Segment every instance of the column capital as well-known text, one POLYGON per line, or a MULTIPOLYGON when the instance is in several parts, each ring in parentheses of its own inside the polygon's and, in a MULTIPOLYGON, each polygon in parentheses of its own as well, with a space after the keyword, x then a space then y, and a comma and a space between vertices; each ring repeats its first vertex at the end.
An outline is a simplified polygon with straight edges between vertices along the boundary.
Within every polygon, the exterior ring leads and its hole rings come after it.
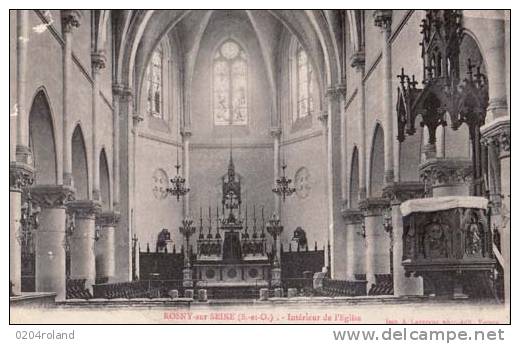
POLYGON ((120 213, 115 211, 105 211, 105 212, 98 213, 100 214, 96 217, 96 224, 101 226, 102 227, 115 227, 118 223, 120 219, 120 213))
POLYGON ((78 218, 95 219, 96 215, 101 212, 101 206, 100 202, 93 200, 74 200, 67 203, 67 211, 74 214, 78 218))
POLYGON ((392 10, 376 10, 373 12, 374 24, 375 26, 380 27, 382 31, 389 31, 391 27, 392 19, 392 10))
POLYGON ((35 185, 30 188, 31 196, 34 202, 43 208, 65 208, 67 203, 74 199, 74 190, 72 187, 65 185, 35 185))
POLYGON ((184 129, 183 127, 180 131, 181 136, 185 139, 189 139, 192 135, 191 129, 186 127, 184 129))
POLYGON ((279 127, 271 127, 270 130, 270 135, 274 138, 280 138, 282 133, 282 129, 279 127))
POLYGON ((317 118, 321 122, 324 127, 327 127, 328 117, 328 112, 325 110, 323 110, 317 118))
POLYGON ((106 67, 106 62, 107 60, 105 51, 101 50, 100 51, 96 51, 91 54, 91 58, 92 68, 94 73, 98 72, 106 67))
POLYGON ((481 127, 481 131, 482 137, 481 141, 484 145, 489 146, 493 146, 499 149, 499 155, 501 158, 510 156, 510 118, 508 117, 503 119, 500 118, 481 127))
POLYGON ((348 208, 343 208, 341 212, 344 220, 345 224, 361 224, 363 221, 364 217, 363 213, 360 209, 348 208))
POLYGON ((64 32, 67 33, 71 33, 73 28, 78 28, 81 24, 82 15, 81 10, 61 10, 61 14, 62 26, 64 32))
POLYGON ((141 114, 137 113, 134 113, 132 117, 134 127, 137 127, 144 119, 144 118, 141 114))
POLYGON ((364 50, 359 50, 355 52, 350 56, 350 63, 351 67, 358 69, 360 68, 364 68, 365 64, 365 54, 364 50))
POLYGON ((359 202, 359 208, 363 213, 365 217, 370 216, 378 216, 382 215, 383 211, 388 208, 390 204, 388 199, 384 198, 376 197, 372 197, 370 198, 365 198, 359 202))
POLYGON ((11 162, 9 172, 10 181, 9 186, 10 191, 21 192, 25 188, 32 185, 34 180, 34 173, 33 168, 29 165, 17 162, 11 162))
POLYGON ((451 185, 467 184, 471 182, 472 178, 472 165, 471 160, 465 159, 441 158, 435 158, 427 161, 419 166, 420 179, 424 181, 428 187, 446 186, 451 185))
POLYGON ((131 102, 133 98, 133 92, 131 88, 127 86, 120 85, 118 86, 122 86, 122 89, 120 93, 118 94, 122 102, 131 102))
POLYGON ((341 99, 341 97, 345 97, 346 93, 346 85, 343 83, 327 87, 326 96, 329 100, 336 100, 336 101, 341 99))
POLYGON ((119 96, 117 97, 123 96, 124 86, 121 84, 117 83, 113 83, 112 86, 112 90, 113 96, 119 96))
POLYGON ((423 198, 424 194, 424 184, 420 182, 395 182, 388 185, 384 187, 383 192, 383 196, 389 200, 391 205, 398 205, 405 201, 410 199, 423 198))

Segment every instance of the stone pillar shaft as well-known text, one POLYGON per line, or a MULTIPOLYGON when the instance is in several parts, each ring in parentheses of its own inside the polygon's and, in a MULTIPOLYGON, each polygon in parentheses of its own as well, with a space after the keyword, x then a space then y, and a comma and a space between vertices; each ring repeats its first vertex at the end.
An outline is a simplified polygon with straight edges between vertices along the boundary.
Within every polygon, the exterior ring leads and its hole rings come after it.
POLYGON ((95 266, 95 254, 94 250, 95 236, 95 223, 96 215, 100 210, 100 205, 97 201, 84 200, 74 201, 68 203, 68 211, 74 214, 75 226, 73 233, 69 239, 70 245, 70 258, 71 262, 70 279, 86 279, 85 287, 90 289, 95 282, 96 273, 95 266))
POLYGON ((98 153, 97 130, 97 119, 99 112, 99 92, 100 94, 99 85, 100 81, 99 78, 101 69, 105 68, 105 55, 101 52, 96 52, 91 55, 92 65, 92 76, 93 80, 92 97, 92 167, 93 184, 92 189, 92 196, 94 200, 100 200, 100 165, 98 153))
MULTIPOLYGON (((280 175, 280 149, 281 141, 280 143, 281 135, 281 128, 276 127, 271 129, 271 135, 273 138, 274 153, 273 162, 273 177, 274 175, 273 186, 276 186, 276 181, 280 175)), ((274 205, 275 203, 274 212, 281 218, 281 204, 279 195, 273 193, 274 197, 274 205)))
POLYGON ((17 76, 16 74, 17 99, 16 110, 17 108, 16 123, 16 136, 16 152, 17 160, 24 163, 28 163, 29 130, 28 125, 28 120, 29 114, 26 105, 26 89, 27 59, 27 45, 29 40, 28 25, 28 16, 29 10, 17 10, 17 76))
POLYGON ((64 42, 63 51, 63 81, 62 90, 63 102, 62 106, 63 110, 62 117, 62 136, 63 140, 62 144, 63 164, 63 185, 73 186, 72 175, 72 145, 70 131, 70 112, 69 108, 72 101, 70 97, 71 81, 72 55, 72 34, 73 28, 80 27, 81 11, 77 10, 62 10, 61 13, 63 37, 64 42))
POLYGON ((119 149, 119 141, 120 125, 119 121, 120 115, 119 116, 121 98, 123 95, 123 90, 122 86, 118 85, 113 85, 113 154, 112 152, 113 160, 112 187, 113 195, 112 194, 113 204, 113 208, 115 211, 119 211, 120 193, 120 167, 119 158, 120 154, 119 149))
POLYGON ((367 190, 367 173, 366 150, 366 133, 365 110, 365 95, 364 82, 363 80, 365 72, 365 56, 364 51, 356 51, 351 57, 351 66, 355 68, 356 71, 355 76, 355 83, 357 87, 357 96, 358 112, 357 116, 358 120, 358 129, 360 133, 359 154, 359 200, 362 200, 366 198, 367 190))
POLYGON ((21 292, 21 247, 20 243, 21 227, 20 218, 21 220, 21 192, 19 191, 10 190, 9 206, 10 214, 10 226, 9 237, 10 241, 9 258, 9 278, 11 283, 13 283, 12 290, 15 295, 19 295, 21 292))
POLYGON ((114 278, 115 274, 115 228, 119 218, 119 214, 114 212, 107 212, 100 214, 97 219, 97 224, 101 227, 99 239, 96 244, 96 277, 107 278, 109 282, 114 278))
POLYGON ((66 239, 65 236, 66 214, 65 202, 71 199, 73 194, 73 189, 67 186, 53 185, 38 185, 31 188, 31 195, 34 202, 40 206, 41 210, 39 217, 39 226, 36 233, 35 248, 36 272, 35 276, 36 282, 36 291, 41 292, 53 292, 57 293, 56 300, 64 300, 66 296, 65 246, 66 239))
POLYGON ((393 287, 395 296, 419 295, 423 295, 423 282, 421 277, 406 277, 404 268, 402 264, 403 252, 403 218, 400 208, 401 203, 409 199, 421 198, 424 192, 424 185, 420 182, 402 182, 390 184, 384 189, 383 194, 390 199, 392 218, 393 252, 393 287))
POLYGON ((361 235, 361 224, 363 220, 363 216, 362 212, 356 209, 343 209, 342 213, 345 221, 346 231, 346 280, 355 280, 355 274, 361 274, 365 273, 364 262, 364 256, 365 248, 364 239, 361 235))
POLYGON ((379 198, 370 198, 362 201, 360 207, 364 213, 365 233, 366 247, 365 256, 367 287, 367 293, 372 285, 376 283, 375 274, 390 274, 390 239, 388 235, 384 230, 382 212, 384 208, 388 207, 388 200, 379 198))
MULTIPOLYGON (((184 128, 182 133, 183 141, 183 175, 185 179, 185 183, 186 187, 190 187, 190 144, 191 132, 188 128, 184 128)), ((189 216, 190 212, 190 201, 189 192, 184 196, 183 207, 184 217, 189 216)))
POLYGON ((385 182, 389 183, 394 180, 394 163, 393 159, 394 155, 394 142, 393 127, 394 123, 392 93, 392 76, 391 45, 390 38, 391 34, 392 12, 391 10, 375 10, 374 15, 375 25, 381 28, 382 35, 381 39, 382 45, 382 59, 383 77, 382 92, 383 114, 385 134, 384 136, 385 140, 384 144, 385 148, 384 156, 385 182))

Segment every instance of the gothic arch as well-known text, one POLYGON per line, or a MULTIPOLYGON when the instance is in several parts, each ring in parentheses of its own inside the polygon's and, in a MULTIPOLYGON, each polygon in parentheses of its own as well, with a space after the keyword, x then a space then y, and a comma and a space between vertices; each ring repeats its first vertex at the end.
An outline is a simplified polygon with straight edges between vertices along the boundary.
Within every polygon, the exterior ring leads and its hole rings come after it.
POLYGON ((369 171, 369 188, 368 193, 370 197, 381 197, 383 187, 384 183, 384 153, 384 133, 383 128, 379 122, 375 126, 373 133, 372 140, 372 144, 370 152, 369 171))
POLYGON ((111 209, 112 198, 111 200, 111 190, 110 175, 108 161, 106 153, 105 148, 102 148, 100 152, 99 159, 99 165, 100 187, 101 205, 103 211, 111 209))
POLYGON ((72 173, 73 183, 75 190, 75 195, 76 199, 81 200, 89 199, 90 192, 89 187, 88 163, 86 146, 82 129, 80 123, 78 123, 73 132, 71 141, 72 149, 72 173))
POLYGON ((49 99, 46 91, 44 87, 40 87, 37 91, 33 99, 29 114, 29 143, 33 156, 33 164, 35 171, 35 184, 57 184, 58 174, 55 133, 52 112, 49 99))
POLYGON ((352 153, 351 160, 350 170, 349 193, 349 208, 357 208, 359 200, 359 159, 359 155, 357 146, 354 146, 352 153))

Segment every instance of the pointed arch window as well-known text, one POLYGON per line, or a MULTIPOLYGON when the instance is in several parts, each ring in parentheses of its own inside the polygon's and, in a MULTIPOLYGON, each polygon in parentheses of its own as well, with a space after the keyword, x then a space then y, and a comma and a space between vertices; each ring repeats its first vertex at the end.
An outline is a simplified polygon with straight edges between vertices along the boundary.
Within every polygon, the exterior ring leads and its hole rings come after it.
POLYGON ((215 54, 213 61, 213 103, 214 125, 247 125, 248 116, 247 105, 247 66, 248 68, 246 53, 238 43, 232 40, 228 40, 220 45, 215 54))
POLYGON ((308 56, 302 46, 298 44, 295 57, 296 65, 295 96, 296 96, 294 116, 294 121, 304 118, 313 114, 314 110, 314 101, 313 97, 314 89, 314 78, 312 65, 308 56))
POLYGON ((163 78, 164 52, 162 47, 161 45, 153 52, 151 60, 147 68, 147 110, 149 115, 159 118, 164 118, 163 103, 163 78))

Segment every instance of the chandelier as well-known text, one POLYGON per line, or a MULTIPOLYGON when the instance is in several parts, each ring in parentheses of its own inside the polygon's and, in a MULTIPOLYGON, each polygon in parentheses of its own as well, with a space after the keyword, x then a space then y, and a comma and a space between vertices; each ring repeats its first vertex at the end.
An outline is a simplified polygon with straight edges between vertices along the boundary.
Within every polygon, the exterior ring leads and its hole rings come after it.
POLYGON ((282 168, 282 176, 278 178, 277 178, 275 187, 272 190, 274 193, 281 197, 284 202, 287 196, 291 196, 296 190, 297 189, 291 186, 292 180, 292 179, 286 177, 285 171, 287 167, 287 166, 284 161, 282 168))
MULTIPOLYGON (((177 144, 176 151, 176 166, 175 164, 176 172, 176 176, 172 179, 170 179, 172 186, 166 189, 167 193, 171 194, 172 196, 176 197, 177 201, 179 201, 180 197, 184 197, 191 189, 185 185, 186 179, 181 175, 179 173, 181 166, 179 162, 179 148, 177 144)), ((179 118, 178 123, 177 138, 177 142, 179 142, 180 120, 180 115, 179 118)))
POLYGON ((177 173, 176 171, 176 176, 172 179, 170 180, 173 186, 169 188, 168 187, 166 191, 173 196, 175 196, 178 202, 180 198, 187 194, 190 190, 190 188, 185 185, 186 179, 179 174, 179 170, 181 166, 177 160, 177 164, 175 166, 177 173))
MULTIPOLYGON (((286 197, 291 196, 297 189, 291 186, 292 179, 286 177, 285 171, 287 166, 285 159, 285 153, 286 152, 282 151, 282 176, 277 178, 276 181, 275 186, 272 190, 273 192, 282 198, 283 202, 285 202, 286 197)), ((281 138, 284 132, 280 130, 280 142, 282 141, 281 138)))

